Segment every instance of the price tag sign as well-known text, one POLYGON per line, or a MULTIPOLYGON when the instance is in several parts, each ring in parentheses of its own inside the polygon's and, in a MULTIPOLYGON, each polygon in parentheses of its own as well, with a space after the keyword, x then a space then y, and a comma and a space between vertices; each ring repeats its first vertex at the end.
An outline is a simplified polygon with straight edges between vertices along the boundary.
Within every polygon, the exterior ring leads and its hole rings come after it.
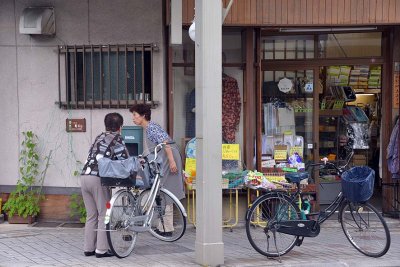
POLYGON ((399 108, 400 97, 399 95, 400 77, 400 72, 396 71, 394 74, 393 87, 393 108, 399 108))
POLYGON ((344 101, 342 100, 337 100, 334 102, 333 109, 342 109, 344 104, 344 101))
POLYGON ((275 145, 274 148, 274 159, 278 161, 282 161, 287 160, 287 146, 285 145, 275 145))
POLYGON ((196 176, 196 159, 192 158, 186 158, 185 163, 185 172, 191 176, 196 176))
POLYGON ((240 151, 239 144, 222 144, 222 159, 225 160, 239 160, 240 158, 240 151))
POLYGON ((294 146, 290 148, 290 155, 292 155, 297 152, 300 157, 303 158, 303 148, 300 146, 294 146))

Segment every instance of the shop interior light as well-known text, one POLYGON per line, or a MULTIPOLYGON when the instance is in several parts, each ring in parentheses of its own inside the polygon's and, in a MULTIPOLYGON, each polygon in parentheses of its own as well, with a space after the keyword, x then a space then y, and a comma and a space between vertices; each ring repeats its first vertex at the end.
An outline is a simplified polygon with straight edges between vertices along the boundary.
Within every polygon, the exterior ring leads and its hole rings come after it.
POLYGON ((368 31, 377 30, 377 27, 349 27, 345 28, 341 27, 336 27, 332 28, 280 28, 279 31, 282 32, 290 33, 291 32, 327 32, 354 31, 368 31))

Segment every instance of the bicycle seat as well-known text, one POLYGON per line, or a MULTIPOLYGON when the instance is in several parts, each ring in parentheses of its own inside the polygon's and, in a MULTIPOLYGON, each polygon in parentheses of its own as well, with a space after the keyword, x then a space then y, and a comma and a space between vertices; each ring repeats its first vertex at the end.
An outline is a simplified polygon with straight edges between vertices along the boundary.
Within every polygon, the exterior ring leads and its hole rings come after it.
POLYGON ((298 183, 302 180, 307 179, 309 176, 310 175, 306 172, 294 172, 290 173, 286 173, 285 175, 285 179, 289 182, 294 183, 298 183))

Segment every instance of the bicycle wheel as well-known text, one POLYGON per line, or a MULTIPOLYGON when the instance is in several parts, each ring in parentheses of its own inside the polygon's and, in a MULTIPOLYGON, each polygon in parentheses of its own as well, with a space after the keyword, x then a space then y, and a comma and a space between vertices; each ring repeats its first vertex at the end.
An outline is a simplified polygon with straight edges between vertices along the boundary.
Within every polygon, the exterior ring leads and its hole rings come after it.
POLYGON ((390 246, 390 233, 386 222, 376 209, 370 203, 356 203, 346 202, 343 206, 340 212, 340 216, 342 228, 348 240, 357 250, 366 255, 372 257, 380 257, 386 254, 390 246))
POLYGON ((248 239, 254 249, 263 255, 270 257, 276 257, 281 256, 289 252, 293 248, 299 236, 290 235, 278 232, 279 228, 279 222, 285 220, 299 220, 299 210, 297 206, 292 203, 286 195, 273 193, 269 193, 258 198, 251 206, 246 216, 246 231, 248 239))
POLYGON ((137 233, 132 231, 129 229, 130 219, 134 215, 136 202, 133 194, 129 191, 119 191, 111 200, 111 205, 109 215, 109 221, 106 225, 107 233, 107 238, 111 251, 119 258, 123 258, 128 256, 132 251, 135 245, 137 237, 137 233))
MULTIPOLYGON (((177 240, 181 238, 185 232, 186 228, 186 218, 183 211, 178 203, 166 193, 160 190, 154 202, 150 233, 155 237, 163 241, 172 242, 177 240)), ((141 208, 149 196, 150 190, 145 190, 140 194, 139 201, 141 208)))

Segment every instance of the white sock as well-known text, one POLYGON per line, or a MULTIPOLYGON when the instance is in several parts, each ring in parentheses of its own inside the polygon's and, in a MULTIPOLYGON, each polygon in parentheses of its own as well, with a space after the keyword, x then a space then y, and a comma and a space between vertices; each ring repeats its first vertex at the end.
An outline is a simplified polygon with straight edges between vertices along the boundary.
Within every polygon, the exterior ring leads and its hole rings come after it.
POLYGON ((99 254, 103 254, 107 252, 107 250, 101 250, 97 249, 96 248, 95 253, 99 254))

